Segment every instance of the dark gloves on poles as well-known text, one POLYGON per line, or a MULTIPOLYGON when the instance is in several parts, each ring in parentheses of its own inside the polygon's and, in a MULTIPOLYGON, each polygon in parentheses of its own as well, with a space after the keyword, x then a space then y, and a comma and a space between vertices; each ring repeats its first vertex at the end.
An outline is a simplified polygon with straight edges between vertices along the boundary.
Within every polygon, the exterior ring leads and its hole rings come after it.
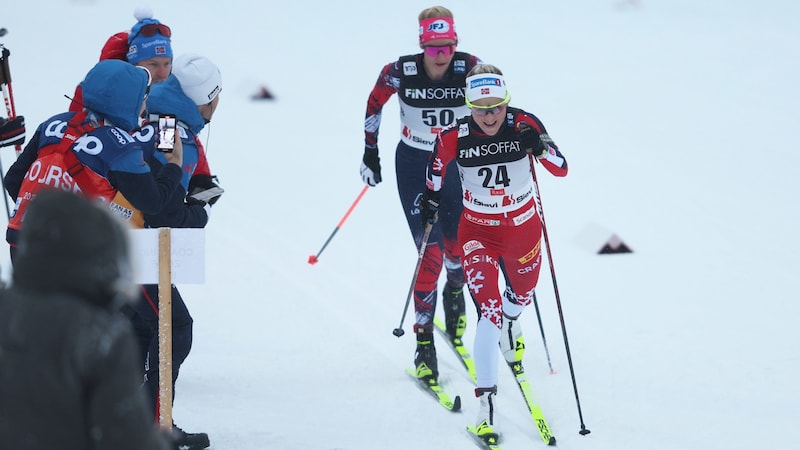
POLYGON ((440 192, 427 189, 420 200, 420 217, 422 225, 425 226, 436 223, 438 219, 438 211, 440 203, 440 192))
POLYGON ((522 149, 532 153, 537 159, 543 156, 547 153, 547 149, 542 140, 540 134, 532 127, 528 124, 523 122, 517 125, 517 132, 515 133, 515 137, 520 143, 522 149))
POLYGON ((373 148, 365 147, 365 149, 360 170, 360 172, 363 182, 373 187, 382 181, 381 172, 380 159, 378 155, 378 148, 373 148))
POLYGON ((18 145, 24 144, 26 131, 25 126, 25 121, 23 116, 17 116, 13 119, 9 120, 4 118, 0 118, 0 147, 18 145))

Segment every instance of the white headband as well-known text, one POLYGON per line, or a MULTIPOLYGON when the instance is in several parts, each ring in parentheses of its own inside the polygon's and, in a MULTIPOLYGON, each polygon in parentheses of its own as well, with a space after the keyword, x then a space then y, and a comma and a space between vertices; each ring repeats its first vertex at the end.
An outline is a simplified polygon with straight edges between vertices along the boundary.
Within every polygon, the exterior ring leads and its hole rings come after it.
POLYGON ((490 73, 482 73, 470 76, 466 80, 466 99, 470 103, 483 98, 494 98, 505 99, 509 96, 504 79, 501 75, 490 73))

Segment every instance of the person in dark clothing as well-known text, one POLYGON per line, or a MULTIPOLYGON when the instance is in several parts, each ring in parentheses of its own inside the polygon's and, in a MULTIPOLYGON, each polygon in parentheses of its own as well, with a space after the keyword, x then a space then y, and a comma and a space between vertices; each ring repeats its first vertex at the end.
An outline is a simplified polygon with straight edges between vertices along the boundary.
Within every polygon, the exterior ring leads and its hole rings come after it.
POLYGON ((174 447, 166 434, 159 431, 149 416, 146 401, 140 386, 142 372, 136 356, 136 343, 129 321, 117 312, 123 303, 131 301, 136 289, 129 278, 131 271, 127 238, 123 224, 106 209, 79 195, 59 190, 45 189, 31 202, 26 215, 26 226, 20 233, 11 287, 0 291, 0 448, 19 450, 166 450, 174 447))

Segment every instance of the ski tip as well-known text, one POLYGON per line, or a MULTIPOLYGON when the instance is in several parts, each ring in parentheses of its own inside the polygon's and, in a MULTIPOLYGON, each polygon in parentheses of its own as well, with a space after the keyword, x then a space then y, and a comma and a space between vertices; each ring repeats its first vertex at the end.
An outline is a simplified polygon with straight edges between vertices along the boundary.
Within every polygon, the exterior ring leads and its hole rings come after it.
POLYGON ((312 265, 316 264, 318 262, 318 258, 314 255, 311 255, 310 257, 309 255, 308 262, 311 266, 312 265))
POLYGON ((553 436, 551 436, 547 444, 549 446, 556 446, 556 438, 553 436))

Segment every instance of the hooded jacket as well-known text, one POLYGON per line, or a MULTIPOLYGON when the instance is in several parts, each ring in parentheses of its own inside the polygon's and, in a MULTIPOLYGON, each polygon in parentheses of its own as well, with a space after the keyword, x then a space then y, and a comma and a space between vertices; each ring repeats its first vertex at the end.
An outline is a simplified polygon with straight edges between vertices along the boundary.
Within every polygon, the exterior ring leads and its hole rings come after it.
POLYGON ((99 62, 89 71, 81 84, 83 91, 83 103, 85 107, 99 116, 108 120, 115 125, 129 132, 138 127, 140 108, 149 87, 149 76, 145 70, 120 60, 105 60, 99 62))
POLYGON ((119 301, 128 300, 134 291, 126 280, 128 253, 126 235, 118 221, 106 210, 78 195, 60 191, 47 190, 40 193, 28 209, 26 227, 21 233, 11 289, 0 291, 0 448, 19 450, 59 449, 64 450, 164 450, 170 446, 150 419, 141 385, 142 369, 138 360, 138 348, 128 319, 118 313, 119 301))
MULTIPOLYGON (((187 205, 185 201, 189 186, 190 179, 196 170, 199 157, 196 136, 205 127, 205 121, 195 103, 184 93, 176 75, 170 75, 166 80, 153 86, 147 105, 151 117, 156 118, 158 114, 174 115, 178 120, 176 131, 180 133, 183 146, 183 175, 180 186, 174 193, 168 204, 158 214, 144 213, 146 227, 199 228, 205 227, 208 221, 208 215, 203 203, 198 201, 187 205)), ((143 152, 148 163, 155 171, 167 162, 162 153, 155 150, 155 128, 158 122, 153 122, 143 127, 141 136, 153 136, 143 143, 143 152), (147 131, 148 127, 154 128, 152 133, 147 131)))

